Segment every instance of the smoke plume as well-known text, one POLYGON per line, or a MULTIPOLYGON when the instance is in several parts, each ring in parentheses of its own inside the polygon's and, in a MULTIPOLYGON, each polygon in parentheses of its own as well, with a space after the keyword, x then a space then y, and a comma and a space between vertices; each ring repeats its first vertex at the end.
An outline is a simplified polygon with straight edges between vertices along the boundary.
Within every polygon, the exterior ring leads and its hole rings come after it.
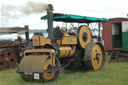
POLYGON ((37 3, 36 1, 36 3, 31 1, 27 2, 27 4, 23 7, 25 8, 21 9, 23 14, 27 14, 40 13, 44 12, 47 8, 49 6, 47 4, 40 2, 37 3))
POLYGON ((1 23, 0 24, 6 24, 10 22, 11 21, 16 20, 22 17, 31 15, 32 14, 38 14, 43 12, 47 9, 48 5, 44 3, 40 2, 34 2, 30 1, 28 2, 24 5, 19 6, 7 5, 2 5, 0 6, 1 8, 0 7, 1 11, 0 9, 1 13, 0 16, 1 20, 0 18, 1 23))

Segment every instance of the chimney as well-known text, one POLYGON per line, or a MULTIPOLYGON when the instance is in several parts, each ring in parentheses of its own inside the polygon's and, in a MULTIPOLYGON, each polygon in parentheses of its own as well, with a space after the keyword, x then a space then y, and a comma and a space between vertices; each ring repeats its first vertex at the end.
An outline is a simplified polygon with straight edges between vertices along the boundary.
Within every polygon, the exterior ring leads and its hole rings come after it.
POLYGON ((48 20, 47 18, 48 24, 48 38, 50 38, 52 43, 54 43, 53 30, 53 8, 52 4, 48 4, 48 8, 46 9, 47 13, 47 16, 48 20))

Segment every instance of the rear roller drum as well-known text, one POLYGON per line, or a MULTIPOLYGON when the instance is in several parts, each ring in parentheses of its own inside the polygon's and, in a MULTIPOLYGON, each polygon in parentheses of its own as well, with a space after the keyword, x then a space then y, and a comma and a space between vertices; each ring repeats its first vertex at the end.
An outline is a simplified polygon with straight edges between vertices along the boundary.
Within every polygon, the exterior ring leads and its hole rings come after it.
POLYGON ((15 51, 11 50, 13 49, 6 48, 4 49, 0 49, 0 70, 4 70, 15 67, 16 63, 16 59, 17 61, 16 57, 17 58, 15 51))
POLYGON ((92 70, 96 71, 101 69, 102 68, 103 68, 105 61, 105 54, 104 49, 101 43, 97 42, 98 43, 93 42, 88 44, 86 50, 85 48, 84 60, 86 65, 84 65, 88 67, 86 68, 90 68, 88 69, 92 70))

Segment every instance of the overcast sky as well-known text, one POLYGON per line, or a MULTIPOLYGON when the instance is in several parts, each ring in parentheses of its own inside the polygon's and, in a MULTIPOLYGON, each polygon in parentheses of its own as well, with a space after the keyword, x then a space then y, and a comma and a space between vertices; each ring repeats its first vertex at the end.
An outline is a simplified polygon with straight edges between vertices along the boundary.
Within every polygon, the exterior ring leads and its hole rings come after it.
POLYGON ((29 25, 30 27, 30 29, 39 29, 46 28, 47 23, 44 21, 40 20, 40 17, 46 14, 42 8, 41 10, 42 5, 47 4, 53 4, 54 8, 54 13, 63 13, 79 15, 89 16, 93 17, 108 18, 123 17, 127 17, 128 11, 128 0, 0 0, 0 27, 3 26, 3 27, 16 26, 20 26, 29 25), (37 5, 36 9, 35 7, 34 7, 34 11, 33 11, 29 10, 29 6, 34 6, 35 6, 37 5), (36 5, 32 5, 32 1, 34 4, 36 5), (31 4, 29 3, 27 2, 31 2, 31 4), (37 9, 39 11, 35 11, 37 9), (27 11, 28 10, 30 11, 27 11))

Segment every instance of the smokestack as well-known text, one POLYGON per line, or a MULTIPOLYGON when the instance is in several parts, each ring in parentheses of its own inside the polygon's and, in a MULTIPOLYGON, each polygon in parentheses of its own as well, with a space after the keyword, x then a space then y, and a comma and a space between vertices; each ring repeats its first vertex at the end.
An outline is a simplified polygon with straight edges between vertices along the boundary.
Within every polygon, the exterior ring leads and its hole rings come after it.
POLYGON ((28 30, 27 32, 25 32, 26 39, 27 43, 27 47, 29 43, 29 27, 28 25, 23 26, 28 30))
POLYGON ((45 10, 47 10, 47 14, 48 20, 47 18, 48 22, 48 38, 50 38, 52 43, 54 43, 53 30, 53 8, 52 4, 48 4, 48 8, 45 10))

